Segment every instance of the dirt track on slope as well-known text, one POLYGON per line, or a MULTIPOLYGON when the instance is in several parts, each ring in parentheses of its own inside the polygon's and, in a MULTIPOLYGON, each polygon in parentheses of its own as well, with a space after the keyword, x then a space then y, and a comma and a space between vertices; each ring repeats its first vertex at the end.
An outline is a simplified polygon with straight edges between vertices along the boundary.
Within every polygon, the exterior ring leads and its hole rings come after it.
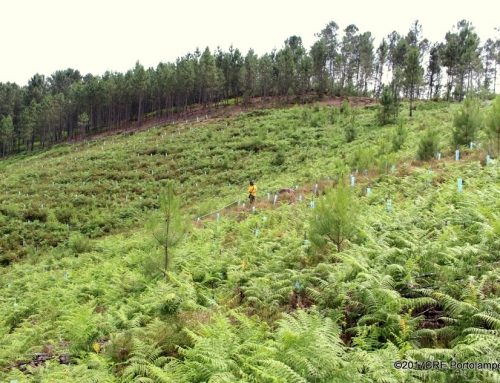
MULTIPOLYGON (((292 187, 284 187, 278 191, 267 191, 260 194, 253 206, 246 201, 236 201, 223 208, 193 219, 197 227, 203 227, 203 223, 217 220, 217 217, 232 217, 239 221, 246 218, 253 212, 252 207, 255 206, 255 212, 260 212, 263 210, 276 208, 283 204, 310 203, 314 198, 324 194, 328 188, 332 188, 338 182, 329 178, 319 180, 315 183, 307 183, 296 188, 292 187), (273 199, 276 194, 276 200, 273 199)), ((432 185, 437 186, 445 181, 445 178, 443 165, 456 163, 454 156, 454 151, 443 153, 441 160, 434 159, 426 161, 407 159, 401 161, 397 164, 393 174, 400 177, 406 177, 419 170, 431 168, 435 175, 432 185), (407 165, 404 167, 400 165, 407 165)), ((356 173, 356 186, 362 188, 361 194, 366 195, 366 187, 371 186, 379 178, 384 174, 372 169, 366 172, 356 173)), ((483 153, 479 150, 461 152, 461 162, 480 161, 481 166, 485 166, 483 153)))

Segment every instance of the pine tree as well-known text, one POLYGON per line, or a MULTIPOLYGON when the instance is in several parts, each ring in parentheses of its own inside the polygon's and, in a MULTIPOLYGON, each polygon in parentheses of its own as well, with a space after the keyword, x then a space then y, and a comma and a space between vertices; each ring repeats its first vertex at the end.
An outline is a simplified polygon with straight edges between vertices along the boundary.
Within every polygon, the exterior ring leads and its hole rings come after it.
POLYGON ((420 140, 418 147, 417 156, 419 160, 428 160, 434 157, 437 152, 438 152, 439 148, 439 140, 437 135, 435 131, 429 129, 420 140))
POLYGON ((12 118, 10 115, 0 119, 0 137, 1 151, 1 155, 4 156, 9 152, 13 139, 14 131, 14 127, 12 118))
POLYGON ((394 121, 399 112, 399 104, 398 100, 394 97, 392 92, 389 87, 383 87, 382 94, 380 100, 381 107, 379 110, 378 118, 381 125, 385 125, 394 121))
POLYGON ((405 128, 403 120, 401 119, 395 131, 395 133, 392 139, 392 145, 393 151, 397 151, 400 150, 404 143, 408 134, 407 129, 405 128))
POLYGON ((487 130, 489 136, 493 143, 496 148, 496 152, 498 157, 500 154, 500 96, 497 96, 492 104, 491 108, 487 116, 486 122, 487 130))
POLYGON ((482 116, 480 110, 480 101, 476 98, 471 96, 466 98, 460 111, 455 115, 453 123, 454 127, 453 136, 453 143, 456 145, 468 145, 470 142, 475 140, 477 132, 482 124, 482 116))
POLYGON ((349 119, 345 128, 345 135, 346 141, 347 143, 351 142, 355 140, 357 135, 355 124, 355 115, 350 115, 349 119))
POLYGON ((413 102, 416 96, 418 88, 422 82, 423 70, 420 64, 420 54, 418 48, 410 47, 405 58, 404 69, 403 76, 404 74, 404 83, 409 97, 410 105, 409 114, 412 118, 413 102))
POLYGON ((318 96, 321 97, 324 95, 327 89, 327 79, 326 64, 328 55, 327 44, 325 39, 321 37, 311 48, 310 54, 312 58, 313 73, 316 86, 315 86, 318 96))
POLYGON ((374 93, 376 97, 379 97, 382 87, 382 81, 384 70, 384 65, 386 64, 388 52, 389 47, 385 39, 382 39, 382 41, 377 49, 376 55, 375 78, 374 93))
POLYGON ((242 82, 244 87, 244 104, 247 105, 251 97, 253 97, 255 93, 257 86, 257 72, 258 60, 257 56, 251 48, 246 55, 242 72, 243 80, 242 82))
POLYGON ((338 252, 341 251, 346 240, 352 239, 358 231, 357 226, 358 206, 354 197, 350 189, 341 182, 336 189, 328 192, 324 198, 320 200, 313 212, 310 226, 311 236, 311 240, 318 248, 323 248, 329 243, 334 244, 338 252))
POLYGON ((163 248, 164 258, 164 268, 163 272, 166 278, 169 265, 171 261, 171 249, 181 241, 186 229, 186 223, 180 211, 180 199, 175 195, 174 184, 170 181, 167 185, 165 193, 160 194, 159 200, 160 206, 159 211, 151 217, 148 226, 158 244, 163 248))
POLYGON ((429 61, 427 69, 427 74, 429 91, 428 98, 430 99, 434 97, 438 96, 440 88, 441 59, 441 52, 442 48, 441 45, 436 44, 430 49, 429 56, 429 61))

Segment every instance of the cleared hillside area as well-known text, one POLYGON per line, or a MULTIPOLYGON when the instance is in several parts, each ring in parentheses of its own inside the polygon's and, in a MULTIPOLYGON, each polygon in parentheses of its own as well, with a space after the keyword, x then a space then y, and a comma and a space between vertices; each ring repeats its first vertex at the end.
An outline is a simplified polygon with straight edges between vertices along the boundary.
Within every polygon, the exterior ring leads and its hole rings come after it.
POLYGON ((460 160, 455 160, 455 147, 451 146, 453 116, 461 105, 436 102, 418 102, 412 118, 380 127, 375 106, 355 108, 321 105, 251 111, 197 122, 171 124, 136 133, 128 133, 70 145, 63 145, 32 155, 10 157, 0 165, 0 381, 35 382, 469 382, 498 382, 498 368, 453 368, 452 362, 500 362, 499 332, 500 328, 500 181, 498 160, 485 161, 485 133, 480 131, 474 148, 460 148, 460 160), (159 207, 159 196, 170 180, 174 181, 189 228, 173 251, 167 274, 163 272, 163 252, 148 227, 148 219, 159 207), (318 221, 325 215, 326 197, 345 182, 352 208, 351 230, 339 248, 332 242, 315 239, 318 221), (418 145, 431 128, 437 133, 440 159, 416 160, 418 145), (250 178, 259 186, 255 212, 248 207, 246 188, 250 178), (279 199, 273 204, 273 195, 281 188, 296 188, 294 203, 279 199), (428 361, 443 361, 442 369, 428 367, 428 361), (241 203, 226 210, 217 210, 235 201, 241 203), (395 361, 408 361, 396 368, 395 361))

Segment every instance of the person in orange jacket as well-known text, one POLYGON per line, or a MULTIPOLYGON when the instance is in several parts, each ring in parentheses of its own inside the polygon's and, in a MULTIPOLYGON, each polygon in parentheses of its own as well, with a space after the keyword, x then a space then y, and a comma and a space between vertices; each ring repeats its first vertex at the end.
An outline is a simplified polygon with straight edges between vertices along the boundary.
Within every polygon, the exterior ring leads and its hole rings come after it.
POLYGON ((255 184, 254 183, 252 179, 249 184, 248 190, 249 196, 249 200, 250 204, 253 204, 255 200, 256 196, 257 189, 255 184))

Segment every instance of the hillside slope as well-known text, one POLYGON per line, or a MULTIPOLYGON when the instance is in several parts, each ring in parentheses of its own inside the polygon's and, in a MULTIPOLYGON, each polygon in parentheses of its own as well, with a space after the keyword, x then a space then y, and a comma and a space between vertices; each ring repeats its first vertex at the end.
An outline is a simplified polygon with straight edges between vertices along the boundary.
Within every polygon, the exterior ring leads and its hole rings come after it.
POLYGON ((395 360, 500 361, 498 338, 499 323, 500 195, 498 163, 483 164, 484 153, 476 149, 465 151, 461 161, 455 161, 449 147, 451 114, 458 106, 441 103, 420 103, 413 119, 404 123, 409 133, 401 149, 394 152, 391 142, 396 126, 377 126, 374 107, 349 112, 329 107, 300 107, 250 112, 233 117, 194 124, 169 125, 149 131, 70 146, 62 146, 34 156, 13 158, 1 164, 1 257, 4 267, 0 269, 0 380, 24 382, 121 382, 142 381, 165 382, 345 382, 498 381, 497 371, 394 369, 395 360), (246 207, 222 212, 219 221, 211 217, 193 226, 175 251, 168 283, 159 270, 163 256, 143 223, 158 205, 157 195, 169 178, 177 180, 184 211, 192 219, 246 197, 245 187, 249 177, 256 179, 262 204, 253 215, 246 207), (355 173, 354 200, 359 207, 358 232, 341 252, 316 248, 307 240, 314 211, 311 207, 312 185, 319 183, 321 191, 330 189, 348 168, 355 173), (418 139, 429 126, 440 132, 443 156, 440 161, 414 161, 418 139), (304 202, 268 204, 266 192, 297 185, 304 191, 304 202), (354 122, 356 138, 347 143, 345 129, 354 122), (463 192, 457 191, 457 178, 465 180, 463 192))

